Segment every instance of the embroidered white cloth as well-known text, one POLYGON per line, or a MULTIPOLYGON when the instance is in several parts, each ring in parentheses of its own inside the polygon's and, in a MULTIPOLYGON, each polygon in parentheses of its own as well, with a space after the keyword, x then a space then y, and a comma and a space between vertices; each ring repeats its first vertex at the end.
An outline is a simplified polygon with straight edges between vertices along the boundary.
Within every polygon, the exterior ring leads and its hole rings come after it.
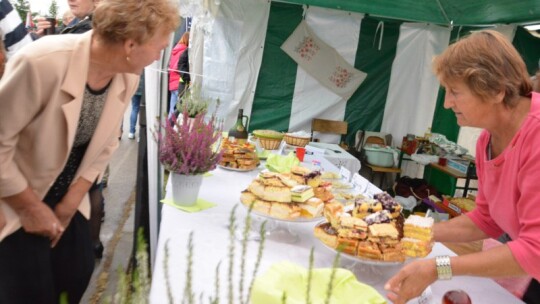
POLYGON ((338 52, 315 35, 304 20, 303 20, 294 31, 282 45, 281 48, 307 72, 316 79, 323 85, 338 95, 346 99, 350 98, 366 77, 366 73, 356 69, 345 60, 338 52))

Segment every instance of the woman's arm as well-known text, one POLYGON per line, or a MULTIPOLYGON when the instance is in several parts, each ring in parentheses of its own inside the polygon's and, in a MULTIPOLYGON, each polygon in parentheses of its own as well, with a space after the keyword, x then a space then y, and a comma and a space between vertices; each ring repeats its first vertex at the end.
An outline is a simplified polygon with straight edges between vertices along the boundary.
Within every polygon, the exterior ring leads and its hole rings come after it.
MULTIPOLYGON (((486 277, 515 276, 527 275, 516 261, 507 245, 502 245, 488 250, 466 255, 451 257, 451 267, 453 276, 458 276, 462 275, 486 277)), ((431 284, 437 280, 437 270, 434 258, 416 261, 406 265, 393 277, 385 284, 385 289, 391 292, 387 296, 394 304, 405 303, 409 300, 418 296, 431 284)))
MULTIPOLYGON (((69 224, 73 216, 76 212, 83 198, 88 192, 93 183, 83 178, 79 178, 78 180, 71 185, 68 191, 64 196, 61 201, 57 204, 54 211, 60 222, 62 223, 63 227, 68 227, 69 224)), ((55 246, 60 239, 63 233, 59 233, 52 241, 52 245, 55 246)))
POLYGON ((464 215, 461 215, 450 220, 437 223, 434 226, 434 241, 441 242, 467 242, 481 240, 489 237, 483 232, 483 231, 479 229, 469 217, 464 215))

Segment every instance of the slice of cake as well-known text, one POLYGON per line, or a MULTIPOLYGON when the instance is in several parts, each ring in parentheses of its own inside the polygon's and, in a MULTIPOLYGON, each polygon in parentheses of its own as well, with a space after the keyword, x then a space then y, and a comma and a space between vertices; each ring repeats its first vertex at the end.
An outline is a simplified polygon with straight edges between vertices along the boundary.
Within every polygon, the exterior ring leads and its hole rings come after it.
POLYGON ((412 257, 423 257, 427 255, 431 252, 433 240, 433 228, 434 220, 430 217, 423 217, 415 215, 411 215, 404 221, 404 238, 401 240, 403 253, 412 257))
POLYGON ((369 215, 383 210, 382 204, 379 201, 371 199, 363 199, 361 200, 355 200, 355 206, 353 210, 353 216, 356 217, 360 218, 364 218, 369 215))
POLYGON ((331 223, 322 223, 324 224, 317 225, 314 230, 314 235, 325 244, 330 247, 332 248, 336 248, 337 246, 337 231, 329 224, 331 223))
POLYGON ((340 227, 338 230, 338 236, 349 238, 361 240, 365 240, 367 237, 368 226, 366 222, 361 219, 350 216, 348 213, 344 213, 340 218, 340 227))
POLYGON ((303 203, 299 203, 298 205, 301 210, 301 215, 304 217, 309 218, 313 218, 321 216, 324 206, 324 202, 318 198, 312 197, 303 203))
POLYGON ((323 211, 324 216, 334 229, 339 229, 340 225, 340 218, 344 211, 343 205, 337 202, 333 202, 335 203, 329 203, 325 204, 323 211))
POLYGON ((314 192, 312 187, 311 186, 303 185, 298 185, 291 188, 291 198, 293 202, 303 203, 309 199, 310 198, 314 197, 314 192))
POLYGON ((297 204, 291 203, 286 203, 272 202, 272 203, 269 214, 271 216, 280 219, 289 220, 293 220, 301 216, 301 209, 299 208, 297 204))
POLYGON ((401 239, 402 251, 405 255, 412 257, 425 257, 431 252, 433 243, 431 242, 421 241, 417 239, 405 237, 401 239))
POLYGON ((291 192, 289 188, 284 186, 283 187, 277 186, 268 186, 264 184, 258 180, 254 180, 248 187, 248 190, 259 198, 266 201, 278 202, 285 203, 291 203, 291 192))

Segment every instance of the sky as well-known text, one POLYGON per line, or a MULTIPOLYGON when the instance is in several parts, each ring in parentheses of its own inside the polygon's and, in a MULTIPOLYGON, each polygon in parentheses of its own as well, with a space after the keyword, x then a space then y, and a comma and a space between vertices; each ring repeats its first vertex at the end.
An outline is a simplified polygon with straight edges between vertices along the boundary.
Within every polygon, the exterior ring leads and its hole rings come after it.
MULTIPOLYGON (((27 0, 30 4, 31 9, 32 13, 37 13, 42 16, 48 14, 49 8, 52 2, 52 0, 27 0)), ((67 4, 68 0, 56 0, 58 7, 59 5, 58 14, 60 16, 62 16, 65 11, 69 9, 68 5, 67 4)))

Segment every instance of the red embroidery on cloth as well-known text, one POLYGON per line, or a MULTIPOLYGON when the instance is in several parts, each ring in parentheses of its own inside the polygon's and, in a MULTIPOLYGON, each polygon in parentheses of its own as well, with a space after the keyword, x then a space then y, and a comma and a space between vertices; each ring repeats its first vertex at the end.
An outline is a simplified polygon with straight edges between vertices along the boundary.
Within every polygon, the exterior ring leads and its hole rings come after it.
POLYGON ((302 42, 295 48, 295 52, 297 52, 300 56, 302 58, 308 61, 310 61, 317 53, 320 49, 320 47, 314 42, 313 38, 309 36, 305 36, 302 42))
POLYGON ((340 66, 336 66, 336 68, 334 72, 329 78, 330 81, 340 88, 345 88, 350 81, 353 74, 353 73, 349 72, 347 69, 340 66))

